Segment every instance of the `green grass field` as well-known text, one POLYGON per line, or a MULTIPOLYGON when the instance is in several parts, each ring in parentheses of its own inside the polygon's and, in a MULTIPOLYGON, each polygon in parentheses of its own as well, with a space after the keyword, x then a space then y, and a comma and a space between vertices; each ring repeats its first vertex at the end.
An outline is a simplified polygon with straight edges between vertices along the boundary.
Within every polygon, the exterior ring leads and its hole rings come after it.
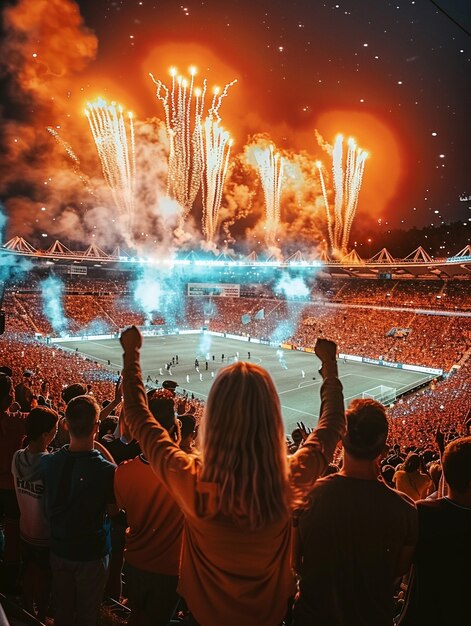
MULTIPOLYGON (((206 398, 213 379, 218 370, 237 356, 241 360, 248 360, 248 349, 251 353, 251 361, 265 367, 273 377, 280 397, 287 434, 291 432, 299 420, 310 426, 317 424, 319 411, 321 376, 317 373, 321 363, 314 354, 288 350, 277 351, 274 347, 207 335, 171 335, 159 337, 145 337, 142 351, 142 364, 144 379, 149 375, 160 383, 165 379, 175 380, 179 385, 178 391, 185 390, 199 398, 206 398), (164 367, 177 354, 180 362, 172 368, 169 374, 164 367), (195 358, 199 359, 199 374, 195 369, 195 358), (204 369, 208 353, 208 370, 204 369), (222 353, 226 357, 222 363, 222 353)), ((339 360, 339 371, 344 390, 346 405, 352 398, 361 397, 363 392, 380 385, 395 388, 398 394, 403 390, 413 388, 432 378, 428 375, 397 369, 339 360)), ((122 349, 117 339, 65 342, 63 346, 98 360, 110 361, 112 370, 119 370, 122 365, 122 349)))

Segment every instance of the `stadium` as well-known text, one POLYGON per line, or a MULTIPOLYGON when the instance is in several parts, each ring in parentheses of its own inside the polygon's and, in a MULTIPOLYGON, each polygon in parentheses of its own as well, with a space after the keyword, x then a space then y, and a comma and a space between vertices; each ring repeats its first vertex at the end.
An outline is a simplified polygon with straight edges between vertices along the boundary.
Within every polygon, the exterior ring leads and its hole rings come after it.
POLYGON ((100 386, 110 385, 120 371, 121 350, 117 338, 121 330, 134 323, 147 337, 143 354, 143 371, 149 385, 160 386, 165 378, 175 378, 181 395, 204 401, 218 368, 238 359, 259 363, 270 371, 281 395, 287 436, 299 421, 316 425, 319 410, 317 360, 312 350, 317 336, 331 337, 337 343, 346 404, 355 397, 371 397, 390 405, 391 416, 400 415, 403 407, 433 388, 454 389, 465 376, 470 347, 471 311, 469 296, 471 253, 469 246, 450 258, 433 259, 420 247, 404 259, 395 259, 384 249, 365 262, 354 252, 341 261, 303 259, 301 252, 285 259, 259 258, 254 254, 241 258, 197 252, 182 254, 172 260, 132 257, 122 250, 108 255, 93 243, 83 252, 73 252, 58 240, 47 250, 38 250, 22 238, 14 237, 1 248, 3 266, 12 268, 13 277, 5 284, 3 304, 7 334, 26 344, 46 344, 45 353, 74 356, 82 369, 89 365, 98 372, 91 377, 100 386), (180 356, 178 365, 166 367, 176 353, 180 356), (48 297, 59 298, 54 307, 47 307, 48 297), (20 268, 28 262, 27 275, 20 268), (195 372, 195 358, 201 363, 195 372), (441 348, 446 343, 446 355, 441 348))
MULTIPOLYGON (((285 259, 229 256, 191 251, 169 259, 131 256, 120 250, 107 254, 94 243, 83 251, 72 251, 58 240, 47 250, 36 249, 22 237, 14 237, 1 248, 0 261, 3 272, 2 317, 4 328, 1 365, 17 385, 25 384, 30 404, 18 407, 25 411, 37 405, 66 411, 64 392, 72 385, 112 408, 122 365, 121 333, 127 326, 137 325, 143 337, 141 363, 147 394, 175 392, 171 400, 182 426, 188 418, 196 434, 203 423, 207 396, 219 373, 243 362, 264 367, 271 375, 279 396, 287 450, 294 456, 303 450, 302 440, 322 424, 320 360, 315 353, 316 339, 326 337, 337 344, 338 378, 342 384, 344 407, 357 398, 364 402, 374 400, 386 405, 389 424, 388 453, 382 464, 383 479, 393 486, 393 460, 398 451, 418 454, 432 467, 438 458, 435 449, 438 431, 448 443, 468 432, 471 335, 470 269, 471 257, 469 246, 450 258, 433 259, 420 247, 405 259, 395 259, 384 249, 366 261, 353 252, 342 260, 304 258, 301 252, 285 259)), ((128 573, 121 584, 120 548, 115 545, 117 574, 110 577, 101 609, 101 623, 130 623, 133 609, 122 603, 130 584, 128 573)), ((99 439, 104 448, 114 450, 118 417, 102 418, 99 439)), ((1 596, 9 615, 22 623, 40 624, 7 596, 1 596)), ((185 622, 186 608, 178 604, 172 624, 185 622)), ((339 449, 333 455, 330 471, 338 472, 343 457, 339 449)), ((403 606, 401 589, 395 592, 394 613, 399 615, 403 606)), ((133 457, 137 452, 129 444, 125 453, 133 457)), ((404 578, 403 589, 411 589, 409 578, 404 578)), ((66 442, 63 431, 55 446, 66 442)), ((127 456, 112 457, 117 463, 127 456)))
POLYGON ((0 180, 0 626, 463 626, 471 623, 469 592, 471 553, 471 191, 469 187, 469 106, 464 94, 470 78, 469 8, 458 2, 311 2, 144 2, 73 0, 7 0, 0 12, 1 119, 0 180))
MULTIPOLYGON (((315 482, 321 490, 328 477, 358 476, 408 500, 409 516, 415 511, 411 502, 450 488, 444 482, 447 451, 467 441, 471 425, 469 395, 471 342, 470 245, 447 258, 432 258, 421 245, 404 259, 394 258, 385 248, 365 261, 354 251, 331 260, 325 252, 317 258, 299 252, 286 256, 204 252, 197 248, 168 256, 131 254, 119 247, 109 254, 94 242, 81 251, 73 251, 57 239, 48 249, 39 249, 17 235, 0 247, 2 288, 0 385, 9 380, 3 402, 11 409, 2 415, 24 433, 22 422, 48 418, 39 449, 34 441, 19 451, 24 439, 7 430, 1 441, 7 459, 16 450, 4 473, 14 476, 19 507, 45 481, 73 481, 63 467, 43 475, 37 488, 21 474, 17 459, 35 449, 58 462, 61 455, 84 455, 83 446, 100 446, 98 456, 112 469, 118 506, 132 516, 140 509, 134 498, 149 498, 144 518, 114 519, 109 574, 93 607, 102 624, 132 624, 139 614, 137 601, 146 615, 164 615, 156 624, 197 623, 176 591, 182 546, 183 514, 179 507, 181 460, 157 481, 145 456, 156 454, 155 427, 161 432, 162 444, 185 455, 184 471, 194 478, 200 470, 201 446, 212 440, 218 457, 231 465, 225 480, 236 482, 259 474, 264 451, 257 440, 244 444, 225 439, 225 431, 270 440, 278 422, 279 452, 289 459, 292 476, 315 482), (134 577, 141 563, 128 552, 134 541, 126 533, 126 524, 147 528, 150 519, 164 533, 170 513, 172 530, 170 592, 159 577, 149 579, 152 608, 144 598, 146 587, 138 591, 134 577), (374 461, 356 459, 348 439, 363 431, 350 425, 342 447, 337 445, 344 420, 362 406, 388 425, 374 461), (268 371, 274 386, 264 401, 273 404, 262 427, 262 405, 254 409, 255 392, 231 380, 242 373, 264 378, 268 371), (93 405, 93 430, 88 438, 76 438, 72 417, 74 402, 83 410, 93 405), (214 399, 225 380, 229 382, 220 412, 214 411, 214 399), (139 423, 150 408, 152 438, 147 440, 139 423), (252 452, 253 469, 240 470, 246 444, 252 452), (130 355, 138 355, 143 379, 130 364, 130 355), (210 426, 216 415, 227 417, 225 425, 210 426), (121 395, 124 346, 124 404, 121 395), (133 394, 142 389, 141 401, 133 394), (326 355, 335 344, 336 354, 326 355)), ((1 601, 10 619, 37 626, 51 613, 49 582, 38 592, 26 575, 18 577, 18 563, 6 549, 0 568, 1 601), (25 598, 18 601, 18 580, 25 598)), ((405 568, 391 600, 391 613, 401 622, 404 606, 418 592, 405 568)), ((74 538, 84 533, 94 476, 72 505, 74 538)), ((214 598, 198 624, 226 624, 228 607, 214 598)), ((198 574, 190 577, 182 597, 196 607, 208 589, 197 584, 198 574)), ((260 531, 248 530, 246 517, 236 522, 237 534, 248 540, 247 557, 252 564, 253 536, 260 542, 260 531)), ((238 506, 231 503, 225 513, 218 512, 216 527, 225 529, 238 506)), ((62 573, 51 588, 55 604, 66 590, 62 573)), ((73 538, 66 556, 87 568, 73 538)), ((273 457, 262 473, 271 484, 284 470, 273 470, 273 457)), ((145 559, 151 544, 162 544, 152 530, 139 559, 145 559)), ((249 624, 260 624, 259 602, 249 610, 249 624)), ((5 544, 11 547, 13 522, 4 519, 5 544)), ((373 536, 384 522, 382 506, 368 534, 373 536)), ((38 565, 23 555, 23 567, 37 577, 38 565)), ((69 616, 54 608, 54 622, 68 624, 69 616)), ((262 543, 274 544, 267 525, 262 534, 262 543)), ((230 624, 239 624, 239 607, 232 613, 230 624)), ((153 567, 169 571, 168 558, 153 567)), ((167 471, 162 463, 150 457, 159 472, 167 471)), ((87 534, 85 556, 95 541, 87 534)), ((277 505, 275 498, 265 512, 269 517, 277 505)), ((200 513, 190 513, 199 525, 200 513)), ((399 533, 399 520, 390 525, 399 533)), ((280 603, 278 615, 287 609, 280 603)))

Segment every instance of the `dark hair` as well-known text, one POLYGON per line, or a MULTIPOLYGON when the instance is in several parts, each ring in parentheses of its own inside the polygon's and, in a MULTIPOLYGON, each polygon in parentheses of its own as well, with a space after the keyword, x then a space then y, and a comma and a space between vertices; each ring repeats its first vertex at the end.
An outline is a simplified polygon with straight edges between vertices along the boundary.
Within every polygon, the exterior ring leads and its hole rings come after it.
POLYGON ((369 399, 355 399, 350 404, 346 413, 347 427, 347 431, 343 439, 343 444, 346 452, 356 459, 372 460, 378 457, 381 453, 385 445, 388 433, 388 423, 384 406, 375 400, 369 399))
POLYGON ((86 390, 84 386, 78 383, 74 383, 64 388, 61 394, 63 401, 67 404, 74 398, 85 395, 86 394, 86 390))
POLYGON ((303 439, 303 434, 300 428, 296 428, 292 431, 291 436, 293 443, 299 446, 302 443, 303 439))
POLYGON ((471 436, 456 439, 448 444, 444 452, 442 460, 443 471, 446 481, 451 489, 459 493, 464 493, 470 488, 471 482, 471 436))
POLYGON ((103 437, 111 431, 111 434, 115 432, 118 421, 118 419, 110 416, 102 420, 99 427, 99 438, 103 437))
POLYGON ((416 471, 420 468, 420 457, 417 453, 410 452, 406 458, 403 465, 403 470, 409 473, 416 471))
POLYGON ((184 414, 178 417, 181 423, 181 435, 183 439, 188 436, 194 433, 196 425, 196 420, 194 416, 190 414, 184 414))
POLYGON ((90 437, 98 420, 100 411, 99 406, 94 397, 86 395, 81 395, 70 400, 66 407, 65 418, 71 435, 79 439, 90 437))
POLYGON ((177 440, 180 436, 178 425, 175 415, 174 395, 168 390, 163 389, 155 392, 151 399, 149 401, 149 409, 155 418, 168 432, 172 439, 177 440))
POLYGON ((25 422, 25 431, 28 442, 38 440, 43 434, 51 431, 57 424, 59 417, 57 412, 47 407, 37 407, 32 409, 28 415, 25 422))

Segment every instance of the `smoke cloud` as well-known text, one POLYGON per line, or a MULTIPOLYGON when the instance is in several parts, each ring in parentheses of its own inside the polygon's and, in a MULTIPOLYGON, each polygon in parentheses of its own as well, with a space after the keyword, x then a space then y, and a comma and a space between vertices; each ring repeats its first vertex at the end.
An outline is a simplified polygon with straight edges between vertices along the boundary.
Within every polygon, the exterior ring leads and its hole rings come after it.
POLYGON ((158 268, 150 264, 139 269, 133 287, 133 296, 136 303, 145 315, 146 324, 152 324, 154 320, 154 315, 162 317, 168 328, 177 328, 179 319, 185 311, 184 290, 185 280, 175 268, 158 268))
POLYGON ((0 176, 0 193, 8 199, 5 204, 10 217, 9 234, 26 236, 42 232, 57 236, 74 235, 73 229, 67 230, 68 220, 59 219, 65 207, 74 205, 79 214, 84 203, 90 200, 82 182, 66 162, 68 158, 63 149, 45 129, 49 125, 59 130, 62 123, 66 126, 68 137, 74 139, 82 134, 82 120, 77 120, 77 109, 81 96, 75 88, 75 79, 96 56, 97 38, 83 23, 77 4, 68 0, 21 0, 17 4, 7 7, 3 13, 5 36, 0 52, 2 72, 8 79, 9 95, 12 103, 7 120, 2 120, 3 136, 2 166, 0 176))
MULTIPOLYGON (((10 97, 15 105, 2 123, 4 146, 0 171, 0 195, 5 198, 6 210, 11 217, 8 226, 9 236, 21 235, 40 247, 50 246, 55 238, 65 239, 66 245, 85 246, 94 241, 105 250, 112 251, 118 244, 144 255, 161 252, 168 256, 178 249, 205 247, 199 220, 199 198, 183 229, 179 223, 182 207, 167 195, 168 138, 163 122, 155 118, 134 121, 136 155, 135 207, 136 218, 130 230, 126 216, 120 215, 102 175, 100 162, 85 118, 81 113, 83 95, 77 85, 96 57, 98 44, 97 37, 84 23, 77 4, 71 0, 21 0, 3 11, 6 36, 1 48, 2 70, 8 78, 10 97)), ((308 153, 280 150, 284 163, 279 232, 268 253, 286 257, 300 248, 306 256, 316 256, 325 246, 325 213, 319 179, 314 157, 308 153)), ((250 138, 240 155, 232 157, 219 214, 218 244, 210 248, 216 253, 222 249, 231 254, 233 249, 266 252, 264 226, 265 201, 254 161, 254 151, 274 143, 267 134, 257 134, 250 138)), ((328 152, 329 145, 317 134, 319 145, 328 152)))
POLYGON ((64 286, 61 280, 56 277, 51 275, 40 283, 41 293, 43 304, 43 311, 55 332, 61 335, 65 334, 68 324, 68 320, 64 312, 63 301, 64 286))

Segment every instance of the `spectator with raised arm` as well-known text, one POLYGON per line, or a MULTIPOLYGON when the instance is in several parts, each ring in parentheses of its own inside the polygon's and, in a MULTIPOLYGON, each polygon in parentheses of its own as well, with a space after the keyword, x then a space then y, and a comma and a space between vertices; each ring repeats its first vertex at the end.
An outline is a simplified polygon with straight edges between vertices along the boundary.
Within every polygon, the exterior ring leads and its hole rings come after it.
POLYGON ((139 442, 150 465, 180 506, 185 517, 179 590, 190 610, 194 624, 206 626, 275 626, 283 621, 295 590, 291 566, 291 512, 327 467, 345 425, 342 388, 337 374, 336 345, 328 340, 317 340, 316 353, 322 362, 321 373, 324 379, 321 391, 322 402, 318 427, 309 435, 304 444, 288 461, 279 398, 271 378, 265 370, 252 363, 240 361, 220 370, 211 388, 200 430, 201 458, 189 455, 179 448, 149 410, 140 367, 141 336, 137 328, 131 327, 122 334, 121 341, 124 351, 124 390, 125 418, 132 434, 139 442))

